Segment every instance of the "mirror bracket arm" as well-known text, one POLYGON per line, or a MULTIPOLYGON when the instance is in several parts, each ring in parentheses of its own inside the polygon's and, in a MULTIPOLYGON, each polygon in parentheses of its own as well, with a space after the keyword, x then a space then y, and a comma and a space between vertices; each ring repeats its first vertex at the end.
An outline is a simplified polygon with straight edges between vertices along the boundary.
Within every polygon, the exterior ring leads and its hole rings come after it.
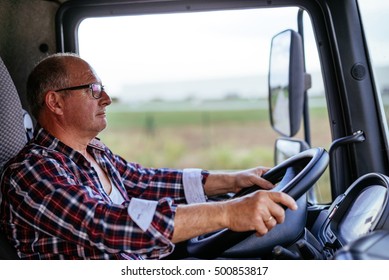
POLYGON ((330 162, 329 166, 330 174, 330 179, 332 188, 331 189, 333 190, 332 197, 337 197, 338 194, 334 193, 334 189, 335 190, 339 189, 336 186, 335 177, 337 179, 335 165, 336 167, 335 161, 335 157, 337 149, 342 146, 351 144, 364 142, 366 138, 365 139, 365 134, 362 130, 358 130, 351 135, 347 136, 334 140, 329 149, 330 162))

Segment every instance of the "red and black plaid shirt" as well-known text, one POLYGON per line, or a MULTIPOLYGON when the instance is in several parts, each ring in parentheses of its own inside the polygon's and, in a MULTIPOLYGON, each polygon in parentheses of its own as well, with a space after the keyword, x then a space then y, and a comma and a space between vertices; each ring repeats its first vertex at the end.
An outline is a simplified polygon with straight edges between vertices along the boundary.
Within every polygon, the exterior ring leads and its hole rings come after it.
POLYGON ((0 224, 12 243, 17 249, 21 258, 30 259, 127 259, 158 258, 171 252, 174 246, 171 241, 174 225, 174 217, 177 203, 186 203, 182 183, 182 170, 144 168, 138 164, 126 162, 123 158, 113 154, 109 149, 96 139, 92 141, 88 147, 88 152, 92 154, 125 198, 125 202, 121 205, 113 204, 101 185, 97 174, 86 159, 79 153, 41 129, 33 140, 13 159, 5 167, 1 184, 0 203, 0 224), (127 210, 132 197, 159 201, 150 226, 145 232, 132 221, 127 210))

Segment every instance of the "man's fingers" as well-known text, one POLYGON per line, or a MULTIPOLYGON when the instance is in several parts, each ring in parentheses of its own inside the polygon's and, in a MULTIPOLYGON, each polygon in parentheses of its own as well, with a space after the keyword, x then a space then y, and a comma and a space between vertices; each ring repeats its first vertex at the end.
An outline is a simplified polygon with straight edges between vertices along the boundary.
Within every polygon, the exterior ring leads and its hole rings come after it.
POLYGON ((274 186, 271 182, 270 182, 262 177, 268 170, 270 170, 269 168, 261 167, 257 168, 256 168, 253 170, 255 175, 252 183, 262 188, 263 189, 269 190, 275 187, 274 186))
POLYGON ((261 187, 261 188, 266 190, 270 190, 274 188, 274 185, 270 182, 261 177, 256 177, 255 182, 256 180, 255 185, 257 185, 261 187))
POLYGON ((298 207, 296 202, 292 197, 285 193, 281 192, 269 192, 269 194, 272 200, 277 203, 281 204, 287 207, 292 210, 297 210, 298 207))

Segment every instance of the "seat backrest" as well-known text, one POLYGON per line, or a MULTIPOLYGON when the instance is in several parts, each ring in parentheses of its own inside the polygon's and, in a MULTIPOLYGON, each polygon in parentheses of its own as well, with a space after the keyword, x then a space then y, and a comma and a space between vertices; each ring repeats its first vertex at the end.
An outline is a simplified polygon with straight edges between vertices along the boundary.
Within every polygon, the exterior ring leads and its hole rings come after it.
MULTIPOLYGON (((0 57, 0 169, 1 175, 4 164, 11 158, 16 155, 27 142, 27 138, 26 129, 24 124, 29 122, 24 120, 29 117, 25 115, 15 86, 5 65, 0 57)), ((4 234, 0 230, 0 259, 17 259, 18 257, 15 249, 8 242, 4 234)))
POLYGON ((4 164, 12 157, 17 154, 26 143, 27 139, 24 124, 23 109, 15 86, 5 65, 0 57, 0 172, 2 169, 4 164))

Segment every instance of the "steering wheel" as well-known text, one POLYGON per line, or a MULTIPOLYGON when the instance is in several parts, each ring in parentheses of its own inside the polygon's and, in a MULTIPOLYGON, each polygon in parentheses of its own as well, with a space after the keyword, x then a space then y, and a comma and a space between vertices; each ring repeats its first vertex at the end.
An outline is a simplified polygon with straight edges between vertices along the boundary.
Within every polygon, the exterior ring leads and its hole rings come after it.
MULTIPOLYGON (((262 177, 276 185, 272 191, 281 191, 287 193, 296 200, 303 196, 315 183, 325 171, 329 161, 329 154, 322 148, 311 148, 291 157, 273 168, 263 175, 262 177)), ((225 251, 246 239, 254 235, 254 231, 242 232, 235 232, 228 229, 224 229, 212 233, 199 236, 190 240, 187 245, 187 250, 190 255, 194 257, 209 259, 215 258, 221 255, 225 251)), ((234 197, 239 197, 258 190, 259 186, 254 186, 244 189, 237 193, 234 197)), ((278 227, 284 225, 281 224, 272 229, 267 235, 258 238, 264 238, 271 233, 277 238, 272 238, 273 242, 280 242, 280 236, 276 232, 278 227)), ((285 222, 289 219, 287 216, 285 222)))

